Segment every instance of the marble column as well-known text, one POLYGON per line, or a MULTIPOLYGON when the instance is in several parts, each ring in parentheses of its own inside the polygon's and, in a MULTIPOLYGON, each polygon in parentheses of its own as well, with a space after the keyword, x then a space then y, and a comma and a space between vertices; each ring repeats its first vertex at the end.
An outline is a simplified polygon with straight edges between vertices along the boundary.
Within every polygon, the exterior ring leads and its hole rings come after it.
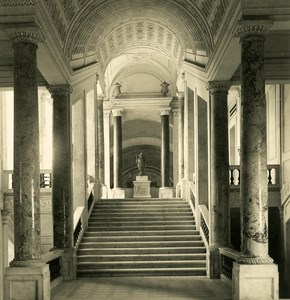
MULTIPOLYGON (((71 85, 54 85, 47 87, 53 98, 53 159, 52 182, 53 232, 53 240, 54 248, 59 249, 64 249, 68 260, 73 254, 73 248, 74 244, 73 237, 74 226, 73 221, 72 179, 72 126, 71 122, 72 114, 72 107, 70 94, 72 93, 71 85)), ((65 279, 73 279, 75 276, 75 267, 72 261, 67 264, 62 265, 68 269, 63 269, 62 273, 65 279)))
POLYGON ((241 50, 241 141, 241 193, 240 191, 241 200, 242 255, 234 265, 233 274, 233 283, 235 287, 233 299, 247 299, 253 297, 267 299, 278 299, 278 275, 277 266, 272 263, 273 261, 268 254, 268 196, 267 173, 267 142, 266 119, 265 81, 264 70, 264 49, 265 33, 270 29, 272 22, 263 20, 247 21, 240 21, 237 34, 240 36, 241 50), (250 286, 256 286, 252 292, 250 286))
POLYGON ((49 270, 41 256, 40 211, 40 173, 39 140, 38 92, 37 79, 37 53, 38 43, 41 39, 37 32, 14 32, 9 35, 13 41, 14 57, 14 172, 13 182, 14 202, 14 258, 10 265, 5 271, 5 299, 13 299, 18 293, 27 299, 35 299, 36 294, 38 299, 46 299, 50 292, 49 270), (35 281, 33 277, 40 281, 37 287, 32 285, 29 291, 25 288, 25 282, 29 283, 35 281))
POLYGON ((113 163, 114 181, 113 198, 125 198, 125 193, 123 188, 122 187, 122 133, 122 114, 123 110, 121 109, 113 109, 113 116, 114 122, 113 120, 114 128, 114 144, 113 163))
POLYGON ((178 127, 179 125, 179 130, 178 155, 179 158, 177 159, 179 160, 178 167, 178 175, 180 185, 184 176, 184 93, 183 93, 179 95, 179 122, 178 127))
POLYGON ((159 191, 159 198, 172 198, 173 196, 173 191, 171 187, 170 189, 170 142, 169 121, 169 117, 171 109, 172 108, 163 108, 165 109, 161 109, 161 187, 159 191))
POLYGON ((96 177, 98 181, 100 194, 100 198, 107 198, 107 193, 105 183, 104 184, 105 178, 105 171, 104 166, 105 168, 104 155, 104 123, 103 102, 103 98, 98 98, 96 97, 96 129, 96 133, 97 135, 96 140, 98 145, 96 147, 98 155, 97 154, 96 159, 98 159, 98 176, 96 176, 96 177))
POLYGON ((216 81, 214 82, 209 82, 210 100, 210 143, 210 154, 211 168, 210 175, 211 179, 210 198, 210 205, 209 209, 210 215, 209 241, 210 257, 210 278, 220 278, 220 266, 219 247, 229 247, 229 219, 230 215, 229 206, 229 158, 228 135, 228 111, 227 98, 230 82, 216 81))
POLYGON ((109 198, 111 184, 110 181, 110 155, 111 157, 110 148, 110 110, 105 110, 104 113, 104 158, 105 164, 104 168, 105 172, 105 184, 107 188, 108 196, 109 198))

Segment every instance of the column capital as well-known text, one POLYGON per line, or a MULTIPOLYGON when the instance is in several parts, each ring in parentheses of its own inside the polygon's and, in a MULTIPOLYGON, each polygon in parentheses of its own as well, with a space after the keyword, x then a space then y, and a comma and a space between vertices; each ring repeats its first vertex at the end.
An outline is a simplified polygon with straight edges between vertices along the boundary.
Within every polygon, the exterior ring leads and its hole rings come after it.
POLYGON ((36 45, 44 40, 39 30, 37 29, 29 30, 25 30, 25 27, 24 29, 20 31, 16 30, 11 30, 11 32, 9 34, 10 38, 14 44, 16 43, 25 42, 32 43, 36 45))
POLYGON ((211 92, 209 93, 220 92, 228 92, 228 91, 230 88, 232 83, 229 81, 209 81, 208 84, 207 89, 211 92))
POLYGON ((122 116, 123 111, 124 110, 119 108, 117 109, 112 109, 113 116, 115 117, 122 116))
POLYGON ((169 107, 165 107, 167 108, 160 108, 161 116, 166 115, 170 115, 171 108, 169 107))
POLYGON ((71 94, 72 92, 72 87, 70 85, 66 84, 62 85, 51 85, 47 87, 48 91, 50 92, 52 96, 67 96, 71 94))
POLYGON ((242 38, 241 39, 246 37, 249 36, 260 36, 262 37, 269 31, 273 24, 273 20, 239 20, 237 24, 237 29, 235 33, 235 36, 242 38))

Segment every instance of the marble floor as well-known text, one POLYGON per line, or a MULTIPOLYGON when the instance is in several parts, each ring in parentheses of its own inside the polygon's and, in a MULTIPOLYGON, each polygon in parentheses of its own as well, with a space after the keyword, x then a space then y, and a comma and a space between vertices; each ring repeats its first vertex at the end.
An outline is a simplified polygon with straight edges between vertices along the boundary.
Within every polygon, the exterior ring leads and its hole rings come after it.
POLYGON ((206 278, 186 277, 104 277, 100 278, 80 278, 76 280, 68 282, 63 282, 53 289, 51 297, 52 300, 74 299, 75 300, 91 300, 95 299, 102 300, 153 300, 176 300, 187 299, 227 300, 232 299, 231 294, 231 287, 219 280, 211 280, 206 278))

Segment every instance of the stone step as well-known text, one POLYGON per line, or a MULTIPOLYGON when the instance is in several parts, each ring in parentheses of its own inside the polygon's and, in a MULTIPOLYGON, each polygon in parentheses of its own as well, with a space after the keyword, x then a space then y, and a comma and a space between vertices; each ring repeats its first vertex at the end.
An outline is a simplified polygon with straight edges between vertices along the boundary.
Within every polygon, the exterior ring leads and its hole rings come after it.
POLYGON ((171 224, 158 224, 160 225, 152 224, 139 224, 134 226, 127 224, 129 225, 122 225, 124 226, 119 225, 111 226, 113 225, 104 226, 89 224, 88 227, 90 230, 97 231, 95 230, 104 231, 120 231, 124 230, 129 231, 133 230, 135 231, 137 230, 142 231, 150 229, 151 230, 163 230, 182 229, 195 230, 196 226, 193 224, 186 224, 182 225, 178 224, 179 225, 171 224))
POLYGON ((95 243, 108 241, 113 242, 123 242, 130 241, 134 242, 145 241, 158 241, 156 242, 165 241, 187 241, 191 240, 192 241, 201 241, 202 239, 200 235, 195 235, 191 236, 185 235, 171 235, 161 236, 157 235, 139 236, 141 235, 135 236, 128 235, 126 236, 111 236, 105 235, 107 236, 84 236, 82 240, 82 242, 86 243, 89 242, 94 242, 95 243))
POLYGON ((99 243, 91 242, 82 242, 79 247, 79 249, 98 248, 143 248, 154 247, 156 248, 161 247, 159 248, 166 247, 202 247, 203 245, 203 241, 140 241, 136 242, 134 241, 130 242, 126 241, 124 242, 97 242, 99 243))
POLYGON ((91 218, 100 217, 137 217, 141 216, 142 217, 161 217, 165 216, 172 217, 180 217, 189 216, 193 219, 193 214, 191 210, 189 210, 185 212, 180 212, 172 211, 168 212, 152 210, 150 213, 150 211, 146 212, 138 212, 140 211, 132 212, 123 212, 123 210, 117 210, 119 211, 108 214, 108 212, 107 211, 103 212, 92 212, 90 216, 90 220, 91 218))
POLYGON ((123 214, 132 213, 130 214, 139 213, 166 213, 192 213, 190 207, 186 207, 182 208, 178 207, 174 208, 170 207, 149 207, 135 208, 137 207, 125 208, 119 209, 115 207, 111 207, 113 208, 102 208, 94 209, 91 214, 92 216, 96 214, 103 213, 111 214, 112 213, 118 213, 122 212, 123 214))
POLYGON ((183 261, 177 260, 162 261, 158 260, 152 261, 122 261, 100 262, 78 262, 77 264, 78 270, 95 269, 101 269, 108 268, 112 269, 121 268, 135 269, 140 268, 187 268, 195 267, 202 268, 206 267, 206 260, 187 260, 183 261))
POLYGON ((82 248, 78 250, 79 255, 110 255, 117 254, 115 255, 132 254, 136 255, 143 254, 162 254, 191 253, 191 254, 196 253, 205 253, 207 249, 203 246, 199 246, 201 247, 158 247, 152 248, 154 247, 136 248, 86 248, 82 248))
POLYGON ((206 260, 206 254, 204 253, 184 253, 178 254, 180 253, 170 254, 142 254, 142 253, 137 255, 135 254, 110 255, 94 255, 96 254, 88 255, 83 255, 79 254, 77 260, 79 262, 91 262, 112 261, 153 261, 160 260, 164 261, 179 260, 206 260))
POLYGON ((106 226, 110 227, 119 226, 123 227, 124 226, 141 226, 145 225, 145 226, 149 225, 151 226, 160 225, 164 226, 169 225, 195 225, 195 220, 191 219, 192 220, 158 220, 154 219, 156 220, 139 220, 141 221, 135 220, 130 220, 110 221, 106 221, 108 220, 102 221, 101 220, 95 221, 89 221, 88 226, 106 226))
POLYGON ((206 276, 206 268, 194 268, 163 268, 155 269, 147 268, 141 269, 143 268, 133 269, 96 269, 78 270, 77 275, 79 277, 93 277, 98 276, 96 277, 108 276, 112 277, 113 276, 166 276, 206 276))
POLYGON ((166 216, 168 215, 145 216, 139 215, 141 216, 129 216, 131 217, 125 216, 120 216, 122 217, 114 216, 106 216, 108 217, 100 216, 91 216, 89 222, 114 222, 118 221, 122 222, 141 221, 193 221, 193 216, 187 215, 189 216, 166 216))
POLYGON ((196 230, 188 229, 172 230, 157 230, 159 229, 151 230, 142 230, 141 234, 139 229, 134 231, 130 230, 126 231, 127 230, 119 231, 121 230, 116 231, 110 230, 112 231, 94 231, 93 229, 89 229, 85 232, 84 237, 89 237, 94 236, 92 237, 105 236, 111 236, 109 237, 118 236, 140 236, 140 234, 143 236, 151 236, 153 235, 158 236, 177 235, 175 234, 186 235, 199 235, 199 232, 196 230))

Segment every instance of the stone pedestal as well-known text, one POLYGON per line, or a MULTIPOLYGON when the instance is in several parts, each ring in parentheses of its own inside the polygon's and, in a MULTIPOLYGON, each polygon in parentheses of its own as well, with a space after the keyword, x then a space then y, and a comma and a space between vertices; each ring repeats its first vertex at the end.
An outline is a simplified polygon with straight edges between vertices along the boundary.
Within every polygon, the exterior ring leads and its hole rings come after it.
POLYGON ((13 299, 41 299, 50 300, 50 274, 48 265, 44 265, 43 267, 12 267, 6 268, 5 272, 4 293, 4 299, 8 300, 13 299))
POLYGON ((159 198, 173 198, 173 189, 169 187, 161 187, 159 190, 159 198))
POLYGON ((122 188, 115 188, 113 189, 112 189, 111 193, 111 197, 114 199, 124 199, 125 197, 125 190, 122 188))
POLYGON ((62 257, 62 262, 61 275, 63 276, 64 280, 72 280, 76 279, 77 269, 77 256, 76 252, 74 248, 68 248, 70 249, 65 249, 65 250, 62 257))
POLYGON ((148 180, 148 176, 136 176, 136 181, 133 181, 134 187, 134 193, 133 197, 136 198, 151 198, 150 189, 150 185, 151 181, 148 180))
POLYGON ((255 265, 246 265, 234 263, 233 270, 233 279, 232 283, 233 293, 233 299, 253 299, 262 300, 279 299, 279 295, 278 276, 278 269, 277 265, 273 264, 255 265))

